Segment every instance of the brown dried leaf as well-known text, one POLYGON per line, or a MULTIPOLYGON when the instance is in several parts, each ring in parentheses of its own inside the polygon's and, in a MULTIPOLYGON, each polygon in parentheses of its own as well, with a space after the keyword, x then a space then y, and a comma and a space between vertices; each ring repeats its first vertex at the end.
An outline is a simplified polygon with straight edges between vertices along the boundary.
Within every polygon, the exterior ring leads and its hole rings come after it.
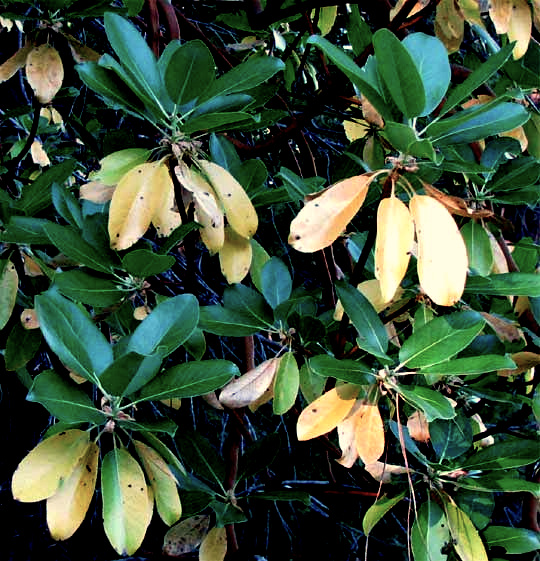
POLYGON ((23 261, 24 271, 26 275, 30 277, 43 276, 44 274, 37 262, 25 253, 20 251, 23 261))
POLYGON ((33 309, 24 309, 20 317, 21 323, 24 328, 28 330, 35 329, 39 328, 40 326, 39 320, 36 311, 33 309))
POLYGON ((528 351, 521 351, 523 352, 514 353, 511 357, 517 367, 516 369, 511 369, 499 370, 498 374, 502 376, 515 376, 523 373, 536 366, 540 364, 540 354, 535 353, 528 351))
POLYGON ((514 342, 524 338, 523 332, 520 328, 518 323, 510 320, 507 320, 498 316, 493 315, 486 312, 480 312, 488 324, 495 332, 498 338, 502 341, 514 342))
POLYGON ((26 62, 26 73, 28 81, 39 101, 44 104, 49 103, 55 96, 62 84, 64 75, 63 65, 58 51, 53 47, 47 44, 43 44, 31 50, 28 55, 26 62))
POLYGON ((205 536, 208 532, 210 517, 206 515, 196 515, 180 522, 169 529, 164 538, 163 554, 173 557, 179 557, 195 550, 201 543, 205 536))
POLYGON ((40 141, 35 139, 32 144, 30 149, 32 160, 35 164, 42 166, 49 166, 51 163, 49 158, 40 141))
POLYGON ((63 34, 68 43, 71 50, 74 61, 79 64, 85 62, 96 62, 100 59, 101 55, 89 47, 83 44, 71 35, 67 34, 63 34))
POLYGON ((6 61, 0 66, 0 83, 5 81, 9 79, 16 74, 16 72, 24 66, 26 62, 28 55, 33 48, 33 46, 31 43, 27 43, 6 61))
POLYGON ((493 212, 487 209, 476 210, 469 208, 464 200, 460 197, 449 195, 441 191, 429 184, 423 182, 423 186, 426 193, 437 200, 445 206, 450 213, 465 217, 486 218, 493 216, 493 212))
POLYGON ((436 36, 443 42, 446 47, 448 52, 452 53, 458 50, 462 42, 464 35, 464 17, 461 11, 456 4, 454 0, 443 0, 437 4, 435 24, 435 28, 436 36))
POLYGON ((430 439, 429 429, 429 425, 425 417, 424 413, 419 411, 415 411, 408 419, 407 423, 407 427, 410 437, 417 441, 427 443, 430 439))

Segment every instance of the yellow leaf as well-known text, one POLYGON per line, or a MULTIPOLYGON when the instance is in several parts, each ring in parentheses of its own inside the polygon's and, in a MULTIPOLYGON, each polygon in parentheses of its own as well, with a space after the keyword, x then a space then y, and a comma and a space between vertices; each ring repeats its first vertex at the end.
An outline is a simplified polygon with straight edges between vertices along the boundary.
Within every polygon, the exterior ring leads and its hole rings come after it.
POLYGON ((356 140, 364 138, 367 134, 370 128, 368 121, 360 120, 355 121, 349 120, 343 121, 343 125, 347 139, 351 142, 353 142, 356 140))
POLYGON ((297 426, 297 432, 298 440, 308 440, 320 436, 329 432, 345 419, 353 407, 359 392, 359 387, 351 384, 343 384, 328 391, 308 405, 301 413, 298 419, 297 426))
POLYGON ((382 455, 384 451, 385 439, 383 422, 377 404, 367 403, 363 403, 356 414, 357 418, 356 427, 356 447, 359 456, 365 464, 370 464, 378 460, 382 455))
POLYGON ((228 226, 225 229, 225 237, 223 246, 219 251, 219 258, 221 267, 221 271, 229 284, 238 283, 242 281, 248 273, 251 265, 252 255, 252 247, 249 240, 239 235, 228 226))
POLYGON ((49 166, 51 162, 49 158, 40 141, 34 140, 32 144, 30 149, 32 160, 35 164, 42 166, 49 166))
POLYGON ((47 498, 56 493, 62 481, 70 475, 81 457, 87 450, 89 436, 86 431, 71 429, 54 435, 40 442, 19 464, 13 476, 12 483, 12 492, 15 499, 24 502, 36 502, 47 498))
POLYGON ((153 163, 145 163, 135 167, 126 173, 119 182, 113 194, 109 211, 109 222, 108 227, 111 244, 111 248, 118 250, 126 249, 132 245, 144 235, 156 213, 157 207, 161 201, 160 185, 158 182, 161 177, 161 172, 156 176, 159 164, 153 163))
POLYGON ((177 557, 194 551, 199 545, 208 531, 210 518, 206 515, 196 515, 180 522, 169 529, 164 538, 163 553, 170 556, 177 557))
POLYGON ((5 264, 4 268, 0 277, 0 329, 4 328, 10 318, 16 303, 18 288, 18 275, 14 265, 9 259, 5 264))
POLYGON ((16 74, 16 72, 24 66, 26 62, 28 55, 33 48, 33 44, 27 43, 6 61, 0 66, 0 83, 5 81, 9 79, 16 74))
POLYGON ((225 406, 231 408, 238 408, 247 406, 258 400, 262 397, 268 395, 268 400, 271 399, 271 391, 275 374, 281 358, 274 357, 263 362, 253 369, 228 383, 222 390, 219 397, 219 401, 225 406))
POLYGON ((22 326, 28 330, 35 329, 39 328, 40 324, 36 311, 33 309, 24 309, 20 317, 22 326))
POLYGON ((533 19, 535 27, 539 32, 540 30, 540 0, 533 0, 533 14, 534 18, 533 19))
POLYGON ((80 187, 79 196, 82 199, 88 200, 97 204, 103 204, 111 200, 116 186, 108 186, 98 182, 92 181, 80 187))
POLYGON ((181 405, 181 398, 169 398, 167 399, 159 400, 167 406, 173 409, 178 410, 180 409, 181 405))
POLYGON ((442 306, 451 306, 459 300, 464 290, 468 267, 468 261, 465 243, 452 216, 444 206, 433 198, 425 195, 414 195, 410 201, 410 210, 414 221, 418 245, 418 259, 417 264, 420 286, 433 302, 442 306))
POLYGON ((507 33, 512 13, 513 0, 490 0, 489 5, 489 16, 494 25, 496 33, 500 35, 507 33))
POLYGON ((72 536, 84 519, 94 493, 96 483, 98 467, 99 447, 95 442, 89 442, 85 453, 79 460, 70 476, 61 482, 59 489, 55 494, 48 498, 46 503, 47 523, 52 538, 56 540, 65 540, 72 536))
POLYGON ((63 65, 58 51, 53 47, 47 44, 43 44, 31 50, 28 55, 26 61, 26 73, 28 81, 39 101, 44 104, 49 103, 55 96, 62 84, 64 75, 63 65))
MULTIPOLYGON (((337 14, 337 6, 326 6, 319 8, 319 19, 317 24, 322 36, 326 36, 331 30, 334 26, 337 14)), ((315 10, 312 10, 312 18, 316 17, 315 16, 315 10)))
POLYGON ((162 520, 169 526, 170 526, 179 520, 182 510, 178 492, 176 479, 165 461, 154 449, 139 441, 133 440, 135 448, 141 460, 153 491, 158 513, 162 520))
POLYGON ((290 227, 289 244, 298 251, 309 253, 314 252, 329 246, 336 240, 359 210, 365 199, 373 173, 367 173, 362 175, 349 178, 339 182, 321 192, 316 194, 314 198, 307 203, 293 220, 290 227))
POLYGON ((207 534, 201 544, 199 552, 199 561, 223 561, 227 551, 227 540, 226 531, 224 527, 219 528, 214 526, 207 534))
POLYGON ((513 58, 518 59, 524 56, 527 51, 531 37, 532 25, 532 19, 531 10, 528 4, 527 0, 512 0, 512 11, 508 26, 507 34, 509 42, 516 41, 513 51, 513 58))
POLYGON ((149 314, 151 310, 146 306, 137 306, 133 311, 133 316, 135 320, 141 321, 145 319, 149 314))
POLYGON ((254 207, 244 189, 240 184, 227 170, 212 162, 199 160, 198 164, 202 170, 212 187, 224 210, 229 224, 236 233, 245 238, 251 238, 256 232, 258 225, 258 218, 254 207))
POLYGON ((175 200, 174 185, 170 176, 169 170, 164 160, 162 160, 156 166, 154 181, 156 186, 156 197, 157 199, 155 212, 152 218, 152 224, 155 226, 158 236, 169 236, 173 230, 181 225, 181 218, 176 206, 175 200))
POLYGON ((175 173, 184 188, 192 194, 195 208, 195 219, 202 227, 200 230, 201 239, 211 254, 217 253, 223 246, 225 237, 224 230, 224 214, 215 192, 212 186, 197 171, 181 162, 175 169, 175 173))
POLYGON ((458 0, 458 4, 462 14, 465 19, 470 25, 474 24, 480 27, 485 28, 482 18, 481 12, 484 9, 481 9, 479 0, 458 0))
POLYGON ((408 208, 401 200, 393 196, 381 200, 377 214, 377 230, 375 250, 375 276, 379 280, 382 300, 386 303, 392 300, 406 272, 410 258, 410 254, 414 241, 414 224, 408 208))
POLYGON ((415 440, 426 443, 430 440, 429 427, 424 413, 419 411, 415 411, 408 419, 407 424, 407 428, 411 437, 415 440))
POLYGON ((456 5, 455 0, 443 0, 437 4, 436 12, 435 27, 436 35, 444 44, 448 52, 452 53, 458 50, 463 39, 464 33, 464 16, 456 5))
POLYGON ((351 468, 359 457, 356 445, 356 432, 357 418, 355 414, 361 404, 361 401, 357 400, 347 417, 337 425, 338 438, 339 446, 342 452, 342 456, 338 459, 336 461, 346 468, 351 468))

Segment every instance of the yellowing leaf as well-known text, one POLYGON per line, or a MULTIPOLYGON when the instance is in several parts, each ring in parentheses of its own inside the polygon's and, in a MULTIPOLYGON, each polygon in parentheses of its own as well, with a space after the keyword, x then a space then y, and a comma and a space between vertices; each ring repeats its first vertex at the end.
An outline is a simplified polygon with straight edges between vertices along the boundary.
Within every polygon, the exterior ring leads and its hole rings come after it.
POLYGON ((119 182, 113 194, 109 211, 109 222, 108 227, 111 244, 111 248, 118 250, 126 249, 132 245, 144 235, 156 213, 157 207, 161 202, 160 181, 162 174, 158 170, 159 164, 153 163, 145 163, 135 167, 126 173, 119 182))
POLYGON ((24 502, 36 502, 47 498, 56 493, 62 480, 66 479, 72 472, 81 457, 86 453, 90 435, 86 431, 72 429, 54 435, 40 442, 19 464, 13 476, 12 483, 12 492, 15 499, 24 502))
POLYGON ((14 265, 9 259, 6 263, 0 278, 0 329, 4 328, 10 318, 15 305, 18 289, 18 275, 14 265))
POLYGON ((513 58, 518 59, 524 56, 527 51, 531 36, 532 24, 532 19, 531 10, 526 0, 512 0, 512 11, 508 25, 507 35, 509 42, 516 41, 513 51, 513 58))
POLYGON ((489 15, 494 25, 497 34, 503 34, 507 33, 512 13, 512 8, 513 0, 490 0, 489 5, 489 15))
POLYGON ((245 238, 251 238, 256 232, 258 225, 258 218, 254 207, 244 189, 240 184, 227 170, 212 162, 199 160, 198 164, 214 190, 224 210, 229 224, 236 233, 245 238))
POLYGON ((223 561, 227 551, 227 540, 226 531, 224 527, 219 528, 214 526, 207 534, 201 544, 199 552, 199 561, 223 561))
MULTIPOLYGON (((319 18, 317 24, 322 36, 326 35, 330 32, 334 25, 336 19, 337 13, 337 6, 327 6, 319 8, 319 18)), ((315 16, 315 10, 312 11, 312 18, 316 17, 315 16)))
POLYGON ((110 186, 116 185, 128 171, 139 165, 143 164, 147 161, 151 154, 149 150, 134 148, 123 149, 109 154, 100 161, 100 169, 89 174, 89 180, 105 185, 110 186))
POLYGON ((351 384, 345 384, 336 387, 328 391, 311 403, 302 411, 298 419, 297 426, 297 432, 298 440, 308 440, 320 436, 329 432, 345 419, 353 407, 359 392, 359 387, 351 384))
POLYGON ((513 376, 521 374, 536 366, 540 365, 540 355, 529 351, 520 351, 522 352, 514 353, 511 357, 516 365, 516 369, 500 370, 498 372, 499 375, 504 376, 513 376))
POLYGON ((444 44, 448 52, 452 53, 458 50, 463 39, 464 33, 464 16, 458 8, 454 0, 443 0, 437 4, 435 24, 435 29, 436 35, 444 44))
POLYGON ((44 274, 39 264, 35 260, 25 253, 21 251, 20 253, 23 260, 24 269, 25 275, 32 277, 43 276, 44 274))
POLYGON ((98 182, 92 181, 80 187, 79 194, 80 198, 83 199, 88 200, 97 204, 103 204, 111 200, 116 186, 108 186, 98 182))
POLYGON ((138 462, 124 449, 115 448, 106 454, 103 460, 101 470, 102 505, 103 509, 103 523, 106 534, 115 551, 121 555, 131 555, 140 547, 150 521, 149 517, 150 507, 149 503, 151 498, 148 492, 144 474, 138 462))
POLYGON ((364 138, 367 134, 370 128, 369 123, 363 120, 343 120, 343 125, 347 139, 351 142, 353 142, 356 140, 364 138))
POLYGON ((85 453, 79 460, 70 476, 61 482, 59 489, 55 494, 48 498, 46 503, 47 523, 52 538, 56 540, 65 540, 72 536, 84 519, 94 493, 98 468, 99 446, 93 442, 89 442, 85 453))
POLYGON ((26 62, 28 55, 33 48, 33 44, 27 43, 6 61, 0 66, 0 83, 5 81, 9 79, 16 74, 16 72, 24 66, 26 62))
POLYGON ((488 561, 488 557, 483 543, 474 525, 466 513, 461 510, 450 498, 449 500, 444 502, 444 507, 446 514, 449 528, 453 543, 454 548, 461 561, 488 561))
POLYGON ((152 224, 155 226, 158 236, 169 236, 172 231, 181 225, 181 218, 179 212, 176 207, 175 198, 174 187, 167 164, 163 160, 156 165, 154 180, 156 187, 156 209, 152 219, 152 224))
POLYGON ((492 273, 496 274, 505 273, 509 273, 508 263, 504 253, 502 249, 493 234, 488 230, 490 229, 484 228, 487 234, 490 241, 491 248, 493 256, 493 260, 492 273))
POLYGON ((169 526, 170 526, 179 520, 182 510, 177 487, 177 481, 166 462, 154 449, 139 441, 133 440, 135 448, 141 460, 154 494, 157 510, 162 520, 169 526))
POLYGON ((31 145, 30 149, 32 160, 35 164, 42 166, 47 166, 51 163, 49 158, 40 141, 34 140, 31 145))
POLYGON ((359 456, 365 464, 370 464, 378 460, 382 455, 384 451, 385 441, 383 422, 377 404, 367 403, 362 404, 357 413, 356 434, 356 447, 359 456))
POLYGON ((274 377, 281 358, 274 357, 263 362, 253 369, 228 383, 222 390, 219 397, 220 402, 227 407, 232 408, 238 408, 247 406, 258 400, 262 397, 268 396, 267 400, 271 399, 272 393, 271 393, 274 377))
POLYGON ((309 253, 314 252, 329 246, 336 240, 359 210, 365 200, 372 177, 372 172, 358 176, 352 177, 337 183, 325 190, 307 203, 293 220, 290 227, 289 244, 298 251, 309 253))
POLYGON ((28 81, 39 101, 44 104, 49 103, 55 96, 62 84, 64 75, 63 65, 58 51, 53 47, 47 44, 43 44, 31 50, 28 54, 26 61, 26 73, 28 81))
POLYGON ((410 436, 415 440, 426 443, 430 440, 429 427, 426 419, 424 414, 420 411, 415 411, 408 419, 407 424, 407 428, 410 436))
POLYGON ((169 529, 164 538, 163 553, 170 556, 177 557, 194 551, 199 545, 208 531, 210 517, 206 515, 196 515, 180 522, 169 529))
POLYGON ((377 214, 377 232, 375 250, 375 276, 379 280, 382 299, 385 303, 391 301, 407 270, 410 257, 410 252, 414 242, 414 225, 410 212, 404 203, 393 195, 380 201, 377 214))
MULTIPOLYGON (((421 10, 428 5, 430 0, 418 0, 412 8, 410 8, 407 14, 407 18, 409 18, 421 10)), ((394 19, 395 15, 401 11, 407 0, 399 0, 396 4, 390 11, 390 20, 394 19)))
POLYGON ((389 464, 379 461, 374 462, 369 464, 364 465, 364 469, 377 481, 384 483, 391 483, 393 475, 398 475, 403 474, 408 472, 407 468, 401 466, 389 464))
POLYGON ((62 33, 62 34, 67 41, 71 50, 73 58, 76 63, 81 63, 91 61, 97 62, 101 55, 89 47, 83 44, 74 37, 68 34, 62 33))
POLYGON ((355 414, 362 403, 358 400, 354 405, 351 411, 345 419, 338 423, 337 427, 339 446, 342 452, 342 456, 338 459, 336 461, 346 468, 351 468, 358 458, 358 453, 356 445, 356 434, 357 418, 355 414))
POLYGON ((238 283, 242 281, 248 273, 251 265, 252 255, 252 247, 249 240, 239 235, 228 226, 225 229, 225 237, 223 246, 219 251, 219 258, 221 267, 221 271, 229 284, 238 283))
POLYGON ((513 138, 520 143, 521 151, 523 152, 527 150, 528 144, 528 139, 525 133, 523 126, 520 126, 512 130, 500 133, 499 134, 500 136, 513 138))
POLYGON ((418 274, 421 288, 436 304, 444 306, 451 306, 459 300, 464 290, 468 267, 468 261, 465 243, 452 216, 443 205, 431 197, 424 195, 414 195, 410 201, 410 210, 414 221, 418 245, 418 274))

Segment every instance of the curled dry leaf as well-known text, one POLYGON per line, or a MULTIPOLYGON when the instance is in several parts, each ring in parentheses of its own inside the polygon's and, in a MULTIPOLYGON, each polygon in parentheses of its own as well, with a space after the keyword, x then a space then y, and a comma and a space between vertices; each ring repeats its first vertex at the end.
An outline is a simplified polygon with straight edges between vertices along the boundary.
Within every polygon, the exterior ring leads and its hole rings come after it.
POLYGON ((64 74, 63 65, 58 51, 47 43, 34 48, 30 51, 26 60, 26 73, 28 81, 39 101, 44 104, 50 103, 62 85, 64 74))
POLYGON ((379 280, 382 300, 387 303, 392 300, 406 273, 410 258, 410 254, 414 241, 414 224, 409 210, 405 204, 395 196, 381 200, 377 214, 377 231, 375 249, 375 276, 379 280))
POLYGON ((488 324, 495 332, 498 338, 502 341, 515 342, 521 340, 525 341, 524 335, 517 322, 503 318, 503 317, 493 315, 486 312, 480 312, 480 314, 485 319, 488 324))
POLYGON ((252 256, 252 248, 250 240, 239 235, 231 228, 228 225, 225 229, 225 237, 223 246, 219 251, 219 259, 222 273, 229 284, 240 283, 247 275, 251 266, 252 256))
POLYGON ((359 391, 359 387, 351 384, 343 384, 328 391, 308 405, 301 413, 298 419, 297 426, 297 432, 298 440, 308 440, 320 436, 329 432, 345 419, 355 404, 359 391))
POLYGON ((40 324, 36 311, 33 309, 24 309, 20 317, 21 323, 24 328, 28 330, 35 329, 39 328, 40 324))
POLYGON ((34 140, 31 145, 30 151, 32 160, 34 163, 40 166, 49 166, 51 163, 49 158, 40 141, 38 140, 34 140))
POLYGON ((85 62, 96 62, 100 59, 101 55, 89 47, 83 44, 71 35, 62 33, 67 41, 71 50, 74 61, 79 64, 85 62))
POLYGON ((208 531, 210 518, 206 515, 196 515, 180 522, 169 529, 164 538, 163 551, 164 554, 172 557, 179 557, 187 553, 194 551, 201 543, 208 531))
POLYGON ((357 400, 348 416, 337 425, 338 438, 339 446, 342 452, 342 456, 338 459, 336 461, 346 468, 351 468, 359 457, 356 445, 356 438, 357 418, 356 413, 362 403, 360 400, 357 400))
POLYGON ((418 245, 418 259, 417 263, 418 273, 421 289, 437 304, 443 306, 451 306, 459 300, 464 290, 468 267, 468 259, 465 243, 452 216, 442 204, 433 198, 425 195, 414 195, 410 201, 410 210, 414 221, 418 245))
POLYGON ((513 360, 517 367, 516 369, 511 369, 499 370, 498 374, 502 376, 515 376, 523 373, 536 366, 540 364, 540 355, 529 351, 524 351, 512 354, 511 359, 513 360))
POLYGON ((365 465, 364 468, 374 479, 378 481, 386 484, 391 483, 393 475, 398 475, 407 473, 409 470, 406 468, 401 466, 389 464, 380 461, 376 461, 365 465))
POLYGON ((25 275, 30 277, 43 276, 44 274, 39 264, 31 257, 25 253, 21 251, 20 253, 23 260, 23 264, 25 275))
POLYGON ((25 66, 28 55, 33 48, 32 43, 27 43, 6 61, 0 65, 0 83, 6 81, 16 74, 16 72, 25 66))
POLYGON ((424 190, 427 194, 440 202, 452 214, 453 214, 465 217, 478 218, 490 218, 494 213, 487 209, 479 209, 477 210, 469 208, 464 200, 460 197, 449 195, 427 183, 423 183, 424 190))
POLYGON ((271 389, 273 385, 273 381, 281 358, 275 357, 265 361, 246 373, 228 383, 222 390, 219 397, 221 404, 230 408, 238 408, 248 406, 256 402, 263 398, 267 401, 272 397, 271 389))
POLYGON ((407 424, 407 428, 410 436, 415 440, 421 442, 427 443, 430 439, 429 429, 429 425, 427 421, 423 412, 419 411, 415 411, 408 419, 407 424))
POLYGON ((314 252, 329 246, 336 240, 359 210, 365 200, 373 175, 371 172, 362 175, 349 178, 339 182, 319 193, 309 200, 291 223, 289 239, 289 244, 298 251, 309 253, 314 252))
POLYGON ((215 391, 214 391, 207 394, 205 394, 201 396, 204 401, 209 405, 215 409, 220 410, 224 410, 223 406, 219 400, 215 391))

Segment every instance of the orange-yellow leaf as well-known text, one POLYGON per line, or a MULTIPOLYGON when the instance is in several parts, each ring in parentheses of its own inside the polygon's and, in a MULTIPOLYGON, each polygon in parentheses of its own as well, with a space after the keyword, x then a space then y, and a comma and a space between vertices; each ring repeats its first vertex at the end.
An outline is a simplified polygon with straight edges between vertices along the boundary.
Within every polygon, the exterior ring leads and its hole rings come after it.
POLYGON ((82 199, 88 200, 97 204, 103 204, 111 200, 116 187, 114 186, 108 186, 98 182, 92 181, 80 187, 79 196, 82 199))
POLYGON ((435 31, 436 35, 444 44, 448 52, 452 53, 458 50, 463 39, 464 33, 464 17, 456 4, 455 0, 443 0, 437 4, 435 24, 435 31))
POLYGON ((49 166, 51 162, 49 158, 40 141, 34 140, 32 144, 30 149, 32 160, 35 164, 42 166, 49 166))
POLYGON ((67 41, 71 50, 73 58, 76 63, 91 62, 97 62, 101 56, 101 55, 89 47, 83 44, 71 35, 63 33, 62 34, 67 41))
POLYGON ((530 8, 527 0, 512 0, 512 11, 508 26, 507 35, 510 42, 516 41, 513 51, 513 58, 518 59, 524 56, 527 51, 531 37, 532 25, 532 17, 530 8))
POLYGON ((89 442, 85 453, 78 461, 71 475, 61 482, 59 489, 55 494, 48 498, 46 503, 47 523, 52 538, 56 540, 65 540, 72 536, 84 519, 94 493, 96 483, 98 468, 99 447, 95 442, 89 442))
POLYGON ((20 317, 21 323, 24 328, 28 330, 35 329, 39 328, 40 325, 38 317, 35 309, 24 309, 20 317))
POLYGON ((409 434, 413 439, 417 441, 426 443, 430 440, 429 427, 428 423, 424 414, 420 411, 416 411, 407 419, 407 427, 409 434))
POLYGON ((359 387, 351 384, 343 384, 332 389, 325 393, 307 406, 301 413, 298 419, 297 426, 297 435, 299 440, 307 440, 318 437, 331 431, 340 423, 341 423, 350 412, 354 405, 359 392, 359 387))
POLYGON ((362 175, 349 178, 335 184, 309 200, 291 223, 289 239, 289 244, 298 251, 309 253, 314 252, 329 246, 336 240, 359 210, 365 200, 370 182, 373 174, 367 173, 362 175))
POLYGON ((49 103, 55 96, 62 84, 64 75, 63 65, 58 51, 53 47, 47 44, 43 44, 29 51, 26 61, 26 73, 28 81, 39 101, 44 104, 49 103))
POLYGON ((36 502, 47 498, 56 493, 62 481, 70 475, 81 457, 87 450, 90 435, 85 431, 77 429, 71 429, 56 434, 40 442, 19 464, 13 476, 12 483, 12 492, 15 499, 24 502, 36 502))
POLYGON ((154 449, 139 441, 133 440, 135 448, 141 460, 151 486, 153 491, 158 513, 162 520, 169 526, 170 526, 179 520, 182 510, 178 492, 176 479, 165 461, 154 449))
POLYGON ((540 355, 529 351, 520 351, 522 352, 514 353, 511 357, 516 365, 516 369, 499 370, 498 374, 502 376, 515 376, 523 373, 534 367, 538 366, 540 363, 540 355))
POLYGON ((161 172, 156 176, 159 164, 153 163, 144 163, 128 171, 120 180, 113 194, 109 211, 109 221, 108 228, 112 248, 118 250, 127 249, 142 237, 148 228, 156 212, 157 207, 161 200, 160 186, 161 172))
POLYGON ((355 142, 353 141, 364 138, 367 134, 369 132, 370 126, 368 122, 363 120, 346 120, 342 122, 347 139, 351 142, 355 142))
POLYGON ((251 265, 252 255, 252 247, 249 240, 239 235, 228 226, 225 229, 225 237, 223 246, 219 251, 219 256, 221 271, 229 284, 238 283, 242 281, 248 273, 251 265))
POLYGON ((158 199, 155 212, 152 218, 152 223, 156 229, 158 236, 169 236, 173 230, 181 225, 181 219, 175 200, 174 185, 170 176, 169 170, 164 159, 156 165, 154 181, 156 186, 156 196, 158 199))
POLYGON ((512 13, 512 8, 513 0, 490 0, 489 5, 489 16, 494 25, 496 33, 500 35, 507 33, 512 13))
POLYGON ((383 422, 377 404, 367 403, 362 404, 357 413, 356 436, 356 446, 359 457, 366 464, 370 464, 378 460, 382 455, 384 451, 385 439, 383 422))
POLYGON ((199 561, 223 561, 227 551, 227 539, 225 527, 213 527, 208 533, 202 541, 199 552, 199 561))
POLYGON ((43 276, 44 274, 39 264, 35 260, 22 251, 20 253, 23 260, 24 269, 25 275, 32 277, 43 276))
POLYGON ((6 61, 0 66, 0 83, 5 81, 9 79, 16 74, 16 72, 24 66, 26 62, 28 55, 33 48, 33 46, 31 43, 27 43, 6 61))
POLYGON ((380 201, 377 214, 377 230, 375 250, 375 276, 379 280, 382 300, 386 303, 392 300, 406 272, 410 258, 410 252, 414 242, 414 224, 410 213, 406 205, 398 197, 393 196, 380 201))
POLYGON ((196 515, 180 522, 169 529, 164 538, 163 553, 168 556, 177 557, 193 551, 198 547, 208 531, 210 518, 206 515, 196 515))
POLYGON ((459 300, 464 290, 468 267, 468 261, 465 243, 452 216, 444 206, 433 198, 425 195, 414 195, 410 201, 410 210, 414 221, 418 245, 418 258, 417 263, 419 280, 421 288, 436 304, 444 306, 451 306, 459 300))
MULTIPOLYGON (((275 357, 265 361, 246 373, 228 383, 222 390, 219 397, 220 402, 227 407, 232 408, 238 408, 247 406, 265 396, 272 387, 274 378, 280 359, 275 357)), ((271 400, 271 392, 267 398, 271 400)))
MULTIPOLYGON (((418 0, 413 7, 409 9, 407 14, 404 14, 409 18, 421 10, 428 5, 430 0, 418 0)), ((390 20, 394 19, 395 15, 401 11, 407 0, 398 0, 394 7, 390 11, 390 20)))
POLYGON ((356 435, 357 417, 355 413, 361 405, 361 401, 357 400, 348 416, 337 425, 339 446, 342 452, 342 456, 338 459, 336 461, 346 468, 351 468, 359 457, 356 445, 356 435))
POLYGON ((209 161, 199 160, 198 164, 211 185, 224 210, 228 223, 235 232, 241 236, 247 238, 251 238, 256 232, 258 225, 258 218, 254 207, 249 197, 239 182, 231 175, 229 171, 214 163, 209 161))

